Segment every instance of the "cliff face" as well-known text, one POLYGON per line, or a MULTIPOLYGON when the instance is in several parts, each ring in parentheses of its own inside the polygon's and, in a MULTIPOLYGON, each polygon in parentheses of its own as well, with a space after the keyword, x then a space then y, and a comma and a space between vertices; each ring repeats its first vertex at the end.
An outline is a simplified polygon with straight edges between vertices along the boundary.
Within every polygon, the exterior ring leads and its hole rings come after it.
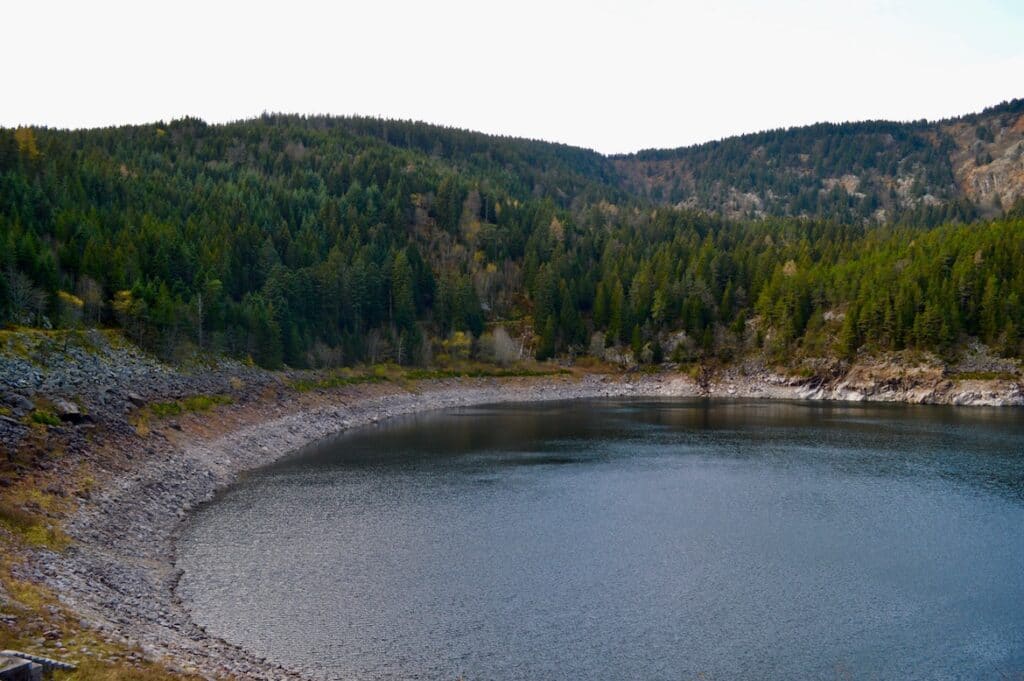
POLYGON ((1024 391, 1018 378, 1009 375, 997 378, 977 378, 970 375, 966 377, 945 374, 942 370, 934 367, 903 367, 882 362, 881 364, 855 366, 845 375, 835 380, 804 383, 797 391, 797 398, 848 401, 895 402, 918 404, 937 404, 967 406, 1024 406, 1024 391))
POLYGON ((981 117, 975 124, 965 121, 949 124, 942 129, 955 143, 950 159, 957 185, 966 197, 990 213, 1013 206, 1024 194, 1024 113, 1007 113, 981 117))
POLYGON ((675 150, 650 150, 612 158, 624 186, 630 191, 658 201, 734 217, 817 216, 880 222, 903 219, 927 221, 997 215, 1024 197, 1024 100, 1015 100, 976 114, 946 121, 901 123, 879 121, 836 125, 826 124, 757 133, 675 150))

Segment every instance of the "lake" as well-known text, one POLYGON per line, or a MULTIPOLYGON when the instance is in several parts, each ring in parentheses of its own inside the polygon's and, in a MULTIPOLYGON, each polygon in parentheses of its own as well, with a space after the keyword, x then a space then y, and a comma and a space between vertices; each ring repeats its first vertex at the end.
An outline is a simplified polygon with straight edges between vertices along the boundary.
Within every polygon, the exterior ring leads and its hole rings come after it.
POLYGON ((549 679, 1018 679, 1024 672, 1024 410, 824 403, 595 400, 466 408, 407 417, 344 434, 244 477, 189 519, 179 544, 180 594, 197 622, 213 634, 288 666, 328 679, 544 680, 549 679))

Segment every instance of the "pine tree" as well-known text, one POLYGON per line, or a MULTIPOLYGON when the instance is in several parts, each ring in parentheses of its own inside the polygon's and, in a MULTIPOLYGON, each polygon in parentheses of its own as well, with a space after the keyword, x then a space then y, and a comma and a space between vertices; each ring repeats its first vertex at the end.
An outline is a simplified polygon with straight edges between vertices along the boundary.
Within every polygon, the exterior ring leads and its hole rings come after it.
POLYGON ((860 340, 857 319, 857 313, 856 309, 852 308, 846 312, 838 339, 838 352, 845 358, 852 359, 856 354, 860 346, 860 340))
POLYGON ((539 360, 544 360, 549 359, 555 355, 555 344, 556 326, 554 316, 549 316, 546 321, 539 342, 535 357, 539 360))
POLYGON ((638 325, 634 325, 632 333, 630 346, 634 357, 639 363, 643 348, 643 337, 641 331, 641 327, 638 325))
POLYGON ((393 263, 391 273, 392 315, 392 321, 401 332, 410 333, 415 326, 415 308, 413 274, 405 252, 401 251, 396 256, 393 263))
POLYGON ((597 283, 593 306, 593 318, 594 326, 600 329, 607 328, 609 323, 609 303, 607 291, 603 281, 597 283))
POLYGON ((1003 326, 1001 310, 1003 302, 1000 296, 999 287, 995 276, 988 276, 980 304, 980 324, 981 336, 985 342, 991 344, 995 342, 1003 326))
POLYGON ((613 285, 610 303, 610 308, 608 330, 608 335, 617 342, 621 341, 625 332, 626 312, 624 309, 624 292, 620 281, 616 280, 613 285))

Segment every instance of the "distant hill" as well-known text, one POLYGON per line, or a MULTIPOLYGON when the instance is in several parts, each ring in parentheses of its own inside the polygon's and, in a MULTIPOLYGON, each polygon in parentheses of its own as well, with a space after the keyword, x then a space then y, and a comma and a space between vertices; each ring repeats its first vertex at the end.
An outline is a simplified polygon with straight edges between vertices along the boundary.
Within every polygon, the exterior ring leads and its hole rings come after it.
POLYGON ((412 154, 459 173, 464 179, 477 178, 482 182, 481 188, 490 187, 523 200, 549 198, 563 207, 605 200, 616 202, 630 200, 629 190, 611 158, 589 149, 558 143, 490 134, 409 120, 362 117, 304 116, 289 114, 266 114, 256 120, 243 121, 222 126, 225 133, 252 132, 256 130, 302 130, 309 141, 309 155, 316 157, 325 153, 320 140, 346 141, 375 149, 389 148, 394 153, 412 154))
MULTIPOLYGON (((473 171, 502 171, 503 180, 529 196, 550 195, 563 203, 601 198, 616 202, 631 198, 688 208, 733 218, 792 217, 826 218, 841 222, 932 224, 997 216, 1024 197, 1024 99, 1015 99, 977 113, 940 121, 826 123, 754 133, 683 148, 646 150, 626 155, 608 156, 568 145, 492 135, 415 122, 364 118, 303 118, 304 123, 378 139, 394 147, 413 149, 473 171)), ((298 117, 276 117, 293 121, 298 117)))
POLYGON ((997 215, 1024 196, 1024 99, 1016 99, 975 114, 942 121, 901 123, 882 121, 818 125, 761 132, 673 150, 648 150, 612 158, 623 189, 658 202, 684 206, 734 217, 789 216, 827 217, 845 222, 855 221, 928 223, 997 215))

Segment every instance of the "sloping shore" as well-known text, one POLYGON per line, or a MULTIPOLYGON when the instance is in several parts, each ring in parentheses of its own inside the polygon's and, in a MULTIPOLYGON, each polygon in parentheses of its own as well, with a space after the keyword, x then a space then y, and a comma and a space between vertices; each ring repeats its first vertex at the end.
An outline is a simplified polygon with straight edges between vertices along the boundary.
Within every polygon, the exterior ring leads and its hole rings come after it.
POLYGON ((834 378, 787 378, 761 369, 736 367, 720 371, 705 379, 672 373, 465 379, 360 385, 325 391, 301 398, 289 390, 268 391, 252 401, 155 425, 151 438, 123 437, 117 462, 62 527, 74 542, 64 551, 36 550, 27 578, 44 582, 83 620, 106 636, 140 646, 148 657, 164 660, 168 667, 213 678, 294 679, 302 677, 204 633, 173 593, 179 576, 174 564, 174 539, 188 510, 210 499, 243 472, 271 462, 307 444, 348 429, 415 412, 499 402, 558 400, 603 397, 706 397, 792 399, 823 399, 981 405, 1024 405, 1024 395, 1018 382, 982 380, 951 381, 933 373, 888 372, 884 367, 850 371, 834 378))
POLYGON ((567 378, 523 379, 459 379, 426 386, 419 392, 376 386, 341 392, 314 409, 288 412, 285 404, 268 405, 265 421, 255 413, 251 422, 212 438, 186 432, 124 473, 110 478, 65 525, 65 530, 76 542, 64 552, 40 552, 35 563, 36 576, 58 592, 66 604, 108 635, 139 644, 148 656, 170 660, 172 667, 216 678, 229 675, 258 679, 302 678, 208 635, 194 624, 173 593, 179 575, 173 564, 175 535, 186 512, 211 498, 217 490, 231 483, 242 472, 271 462, 311 442, 351 428, 368 425, 395 416, 436 409, 510 401, 535 401, 618 396, 697 395, 692 381, 643 378, 636 381, 590 377, 579 380, 567 378))

